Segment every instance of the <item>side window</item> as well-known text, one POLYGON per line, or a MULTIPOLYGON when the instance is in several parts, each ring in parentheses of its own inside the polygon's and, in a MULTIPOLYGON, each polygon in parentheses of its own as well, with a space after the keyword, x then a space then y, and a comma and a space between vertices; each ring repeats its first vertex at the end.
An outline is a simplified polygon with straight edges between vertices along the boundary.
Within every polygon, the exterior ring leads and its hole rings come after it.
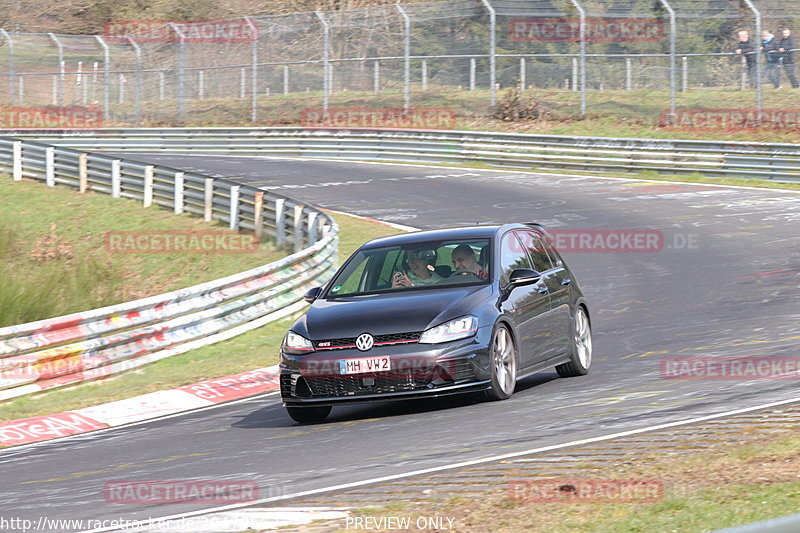
POLYGON ((375 288, 386 288, 391 286, 391 278, 395 271, 401 271, 400 259, 403 251, 399 249, 390 250, 386 253, 380 270, 379 277, 375 288))
POLYGON ((555 267, 563 267, 563 261, 555 250, 553 246, 548 238, 543 238, 542 241, 545 249, 549 255, 552 263, 555 267))
POLYGON ((550 270, 553 266, 542 241, 537 234, 530 231, 517 231, 523 246, 527 251, 533 263, 533 269, 542 272, 550 270))
POLYGON ((532 268, 525 250, 513 232, 508 232, 503 237, 501 241, 500 260, 500 282, 502 286, 508 283, 511 272, 515 269, 520 268, 532 268))

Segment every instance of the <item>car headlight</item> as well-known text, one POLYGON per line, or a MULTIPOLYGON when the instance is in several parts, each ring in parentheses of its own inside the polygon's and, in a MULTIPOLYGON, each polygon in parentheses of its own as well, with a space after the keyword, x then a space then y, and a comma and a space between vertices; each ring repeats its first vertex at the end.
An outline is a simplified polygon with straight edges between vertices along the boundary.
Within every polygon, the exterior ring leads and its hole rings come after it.
POLYGON ((306 338, 291 331, 288 331, 285 336, 281 348, 284 353, 297 355, 298 354, 306 354, 314 351, 313 345, 310 340, 306 339, 306 338))
POLYGON ((473 316, 464 316, 428 329, 421 336, 418 343, 439 343, 452 341, 472 336, 476 333, 478 326, 478 319, 473 316))

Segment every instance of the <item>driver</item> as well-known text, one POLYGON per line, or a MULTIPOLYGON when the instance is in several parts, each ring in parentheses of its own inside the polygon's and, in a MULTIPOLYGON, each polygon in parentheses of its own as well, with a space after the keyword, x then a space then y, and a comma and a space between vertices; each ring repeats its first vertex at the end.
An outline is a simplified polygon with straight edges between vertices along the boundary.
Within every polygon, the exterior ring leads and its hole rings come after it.
POLYGON ((428 249, 426 250, 407 250, 404 262, 407 266, 406 272, 397 272, 392 280, 392 288, 417 286, 433 284, 444 279, 435 270, 433 265, 436 260, 436 251, 428 249))
POLYGON ((483 280, 488 279, 488 272, 482 269, 481 265, 477 262, 473 248, 466 244, 461 244, 454 249, 451 256, 455 272, 452 276, 472 274, 483 280))

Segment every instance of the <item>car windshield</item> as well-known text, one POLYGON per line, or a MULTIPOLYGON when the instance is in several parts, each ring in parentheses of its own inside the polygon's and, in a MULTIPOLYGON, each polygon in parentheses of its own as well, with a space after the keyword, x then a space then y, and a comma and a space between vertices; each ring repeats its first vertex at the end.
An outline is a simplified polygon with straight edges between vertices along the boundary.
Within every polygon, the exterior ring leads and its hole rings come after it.
POLYGON ((455 285, 486 284, 490 278, 488 260, 490 256, 488 239, 432 241, 359 250, 355 253, 331 283, 324 298, 389 292, 432 289, 455 285))

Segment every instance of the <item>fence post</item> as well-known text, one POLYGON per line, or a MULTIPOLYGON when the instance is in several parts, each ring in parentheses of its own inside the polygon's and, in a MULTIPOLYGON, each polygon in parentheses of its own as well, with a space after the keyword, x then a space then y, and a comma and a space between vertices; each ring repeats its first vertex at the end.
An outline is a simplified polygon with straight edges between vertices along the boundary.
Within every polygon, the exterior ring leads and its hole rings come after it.
POLYGON ((144 168, 144 179, 143 202, 143 207, 147 208, 151 206, 153 201, 153 193, 154 171, 154 165, 146 165, 144 168))
POLYGON ((747 76, 746 57, 742 53, 740 63, 740 69, 741 73, 740 88, 742 90, 746 90, 747 82, 747 76))
POLYGON ((303 246, 303 234, 302 217, 304 206, 302 205, 295 205, 294 208, 294 251, 297 252, 301 251, 303 246))
POLYGON ((111 165, 111 172, 112 198, 119 198, 121 195, 121 160, 112 160, 111 165))
POLYGON ((426 90, 428 85, 427 62, 424 58, 421 62, 421 80, 422 90, 426 90))
POLYGON ((165 99, 165 74, 162 70, 158 72, 159 76, 159 100, 162 101, 165 99))
POLYGON ((481 0, 481 2, 488 11, 489 12, 490 22, 489 36, 490 40, 489 54, 490 66, 490 105, 494 106, 496 102, 496 94, 497 90, 496 81, 496 12, 494 8, 488 0, 481 0))
POLYGON ((284 65, 283 68, 283 93, 284 95, 288 95, 289 91, 289 69, 288 65, 284 65))
POLYGON ((12 146, 13 160, 13 165, 12 176, 14 181, 18 181, 22 180, 22 141, 14 141, 12 146))
POLYGON ((204 185, 205 185, 204 192, 204 221, 209 222, 213 221, 213 202, 214 180, 213 178, 206 178, 204 185))
POLYGON ((79 175, 79 193, 85 193, 89 190, 88 177, 88 154, 84 153, 80 153, 78 157, 79 167, 78 171, 79 175))
POLYGON ((569 0, 580 14, 580 78, 581 104, 581 118, 585 117, 586 111, 586 13, 584 9, 577 0, 569 0))
POLYGON ((628 57, 626 60, 626 74, 625 91, 632 91, 632 60, 628 57))
POLYGON ((14 57, 14 43, 10 36, 5 29, 0 28, 0 33, 6 41, 8 48, 8 66, 9 88, 9 103, 15 92, 15 80, 14 57))
POLYGON ((469 91, 475 91, 476 75, 476 58, 470 58, 469 81, 469 91))
POLYGON ((520 60, 519 70, 520 86, 520 90, 525 90, 526 86, 526 60, 523 56, 520 60))
MULTIPOLYGON (((756 73, 755 79, 756 93, 757 122, 760 126, 761 118, 761 113, 763 105, 762 62, 762 51, 761 46, 755 46, 756 73)), ((754 38, 756 41, 761 38, 762 20, 760 11, 756 7, 751 0, 744 0, 745 3, 755 16, 755 34, 754 38)))
POLYGON ((63 46, 61 42, 54 33, 47 33, 49 37, 57 47, 59 66, 59 75, 54 80, 54 93, 53 104, 62 107, 64 106, 64 89, 63 85, 64 81, 64 61, 63 46), (54 97, 56 93, 58 97, 54 97))
POLYGON ((257 242, 261 242, 263 234, 263 198, 264 194, 262 190, 254 194, 254 230, 257 242))
POLYGON ((176 172, 174 178, 174 213, 179 214, 183 213, 184 209, 184 180, 185 172, 176 172))
POLYGON ((203 99, 204 97, 204 88, 205 82, 204 84, 205 79, 204 72, 203 70, 199 70, 198 73, 198 99, 203 99))
POLYGON ((669 68, 670 74, 670 115, 674 121, 676 111, 676 98, 677 82, 676 59, 676 13, 667 0, 660 0, 661 3, 669 13, 670 19, 670 64, 669 68))
POLYGON ((578 59, 574 57, 572 59, 572 80, 571 84, 573 93, 578 91, 578 59))
POLYGON ((102 47, 104 51, 103 82, 103 112, 106 120, 110 113, 110 64, 110 49, 101 36, 95 34, 95 38, 102 47))
POLYGON ((378 93, 380 90, 380 64, 378 59, 373 62, 373 92, 378 93))
POLYGON ((24 103, 24 77, 20 76, 18 80, 18 102, 20 105, 24 103))
POLYGON ((178 119, 180 123, 184 123, 186 118, 185 97, 185 36, 175 23, 169 23, 169 25, 178 36, 178 43, 177 66, 176 72, 178 89, 177 93, 178 107, 178 119))
POLYGON ((330 91, 330 54, 330 27, 328 22, 320 11, 315 11, 315 14, 319 20, 323 27, 323 111, 327 112, 328 108, 330 91))
POLYGON ((55 186, 55 147, 47 147, 45 150, 45 177, 46 185, 51 187, 55 186))
POLYGON ((246 95, 246 89, 245 91, 246 83, 246 77, 245 68, 243 67, 241 68, 240 69, 240 83, 239 98, 243 99, 246 95))
POLYGON ((250 17, 245 17, 245 20, 251 28, 253 35, 251 47, 251 109, 250 118, 251 122, 255 123, 257 119, 258 76, 258 28, 257 26, 250 17))
POLYGON ((410 19, 408 15, 400 4, 394 4, 403 19, 404 31, 404 60, 403 67, 404 71, 403 78, 403 91, 404 111, 408 111, 410 107, 410 19))
POLYGON ((141 124, 142 120, 141 100, 142 98, 142 70, 141 49, 139 45, 134 41, 132 37, 127 36, 127 39, 134 49, 136 60, 135 92, 135 120, 137 124, 141 124))
POLYGON ((280 247, 285 243, 286 239, 284 217, 284 213, 285 199, 281 198, 276 200, 275 211, 276 239, 276 245, 280 247))
POLYGON ((688 92, 688 59, 685 55, 682 59, 682 92, 688 92))

